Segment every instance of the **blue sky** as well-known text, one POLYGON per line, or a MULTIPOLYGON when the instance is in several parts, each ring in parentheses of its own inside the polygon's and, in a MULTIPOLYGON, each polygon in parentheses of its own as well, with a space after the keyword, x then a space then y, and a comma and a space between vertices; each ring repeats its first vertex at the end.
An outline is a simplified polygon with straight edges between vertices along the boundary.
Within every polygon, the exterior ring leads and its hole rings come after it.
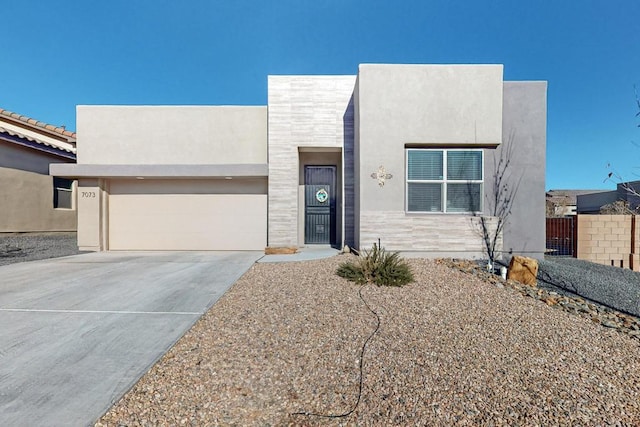
POLYGON ((504 80, 548 80, 547 189, 572 188, 613 188, 614 182, 604 182, 609 171, 608 164, 624 179, 640 179, 640 132, 634 85, 640 90, 640 0, 583 0, 579 1, 449 0, 255 0, 112 0, 105 2, 58 0, 3 1, 2 63, 0 67, 0 107, 75 131, 75 106, 81 104, 266 105, 268 74, 356 74, 358 63, 504 63, 504 80))

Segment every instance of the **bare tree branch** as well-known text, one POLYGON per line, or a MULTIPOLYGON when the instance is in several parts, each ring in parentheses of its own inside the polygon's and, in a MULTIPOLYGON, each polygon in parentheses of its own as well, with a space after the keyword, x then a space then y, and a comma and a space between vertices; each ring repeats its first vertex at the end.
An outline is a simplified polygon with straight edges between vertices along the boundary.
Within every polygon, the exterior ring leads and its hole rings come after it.
MULTIPOLYGON (((637 105, 638 107, 638 111, 635 116, 638 117, 640 117, 640 98, 638 95, 637 88, 634 84, 634 89, 636 100, 637 105)), ((640 123, 636 126, 640 127, 640 123)))
POLYGON ((487 255, 492 265, 496 259, 497 245, 501 238, 506 222, 512 211, 513 206, 522 178, 522 173, 514 181, 511 171, 511 167, 513 158, 515 133, 513 131, 500 148, 500 155, 494 158, 493 181, 491 191, 485 197, 487 201, 484 211, 486 215, 479 214, 474 211, 474 217, 479 217, 480 230, 487 255))
MULTIPOLYGON (((615 180, 620 187, 631 196, 640 197, 640 191, 633 186, 631 182, 623 182, 621 175, 611 168, 610 164, 607 165, 610 170, 605 181, 611 180, 615 180)), ((634 117, 640 117, 640 97, 638 94, 637 88, 634 84, 634 90, 638 111, 634 117)), ((640 127, 640 124, 637 125, 640 127)))

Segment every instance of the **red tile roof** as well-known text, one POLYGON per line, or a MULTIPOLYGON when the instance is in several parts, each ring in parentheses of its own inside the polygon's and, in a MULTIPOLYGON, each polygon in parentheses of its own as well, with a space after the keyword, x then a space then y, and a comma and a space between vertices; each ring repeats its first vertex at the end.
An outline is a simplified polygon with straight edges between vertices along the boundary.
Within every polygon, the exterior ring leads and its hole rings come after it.
POLYGON ((45 123, 26 116, 22 115, 0 108, 0 117, 3 116, 26 124, 39 129, 48 131, 52 133, 57 134, 65 138, 70 142, 75 142, 76 137, 76 133, 66 130, 64 126, 54 126, 50 124, 45 123))

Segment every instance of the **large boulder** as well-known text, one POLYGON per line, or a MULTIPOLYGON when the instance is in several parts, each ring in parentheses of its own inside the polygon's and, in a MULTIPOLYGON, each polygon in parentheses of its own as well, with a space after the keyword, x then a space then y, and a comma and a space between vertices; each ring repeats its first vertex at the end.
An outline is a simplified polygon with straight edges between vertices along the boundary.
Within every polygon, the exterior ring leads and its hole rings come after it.
POLYGON ((507 277, 507 279, 514 280, 527 285, 533 286, 537 286, 538 261, 536 259, 520 256, 513 256, 510 262, 507 277))

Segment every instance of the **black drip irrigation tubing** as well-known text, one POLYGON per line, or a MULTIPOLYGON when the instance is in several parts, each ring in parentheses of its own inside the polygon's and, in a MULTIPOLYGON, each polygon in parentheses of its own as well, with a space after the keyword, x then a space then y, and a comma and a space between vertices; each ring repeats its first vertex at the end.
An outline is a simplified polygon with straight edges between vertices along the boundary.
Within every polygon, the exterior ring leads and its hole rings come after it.
POLYGON ((366 286, 360 286, 358 293, 360 298, 371 313, 375 315, 377 323, 374 330, 364 342, 360 352, 359 375, 359 386, 357 400, 350 410, 341 414, 325 414, 303 411, 291 413, 293 415, 309 416, 327 418, 343 418, 352 414, 357 408, 361 400, 363 385, 363 370, 364 354, 368 343, 378 331, 381 323, 380 318, 377 312, 373 310, 363 297, 361 291, 366 286))

